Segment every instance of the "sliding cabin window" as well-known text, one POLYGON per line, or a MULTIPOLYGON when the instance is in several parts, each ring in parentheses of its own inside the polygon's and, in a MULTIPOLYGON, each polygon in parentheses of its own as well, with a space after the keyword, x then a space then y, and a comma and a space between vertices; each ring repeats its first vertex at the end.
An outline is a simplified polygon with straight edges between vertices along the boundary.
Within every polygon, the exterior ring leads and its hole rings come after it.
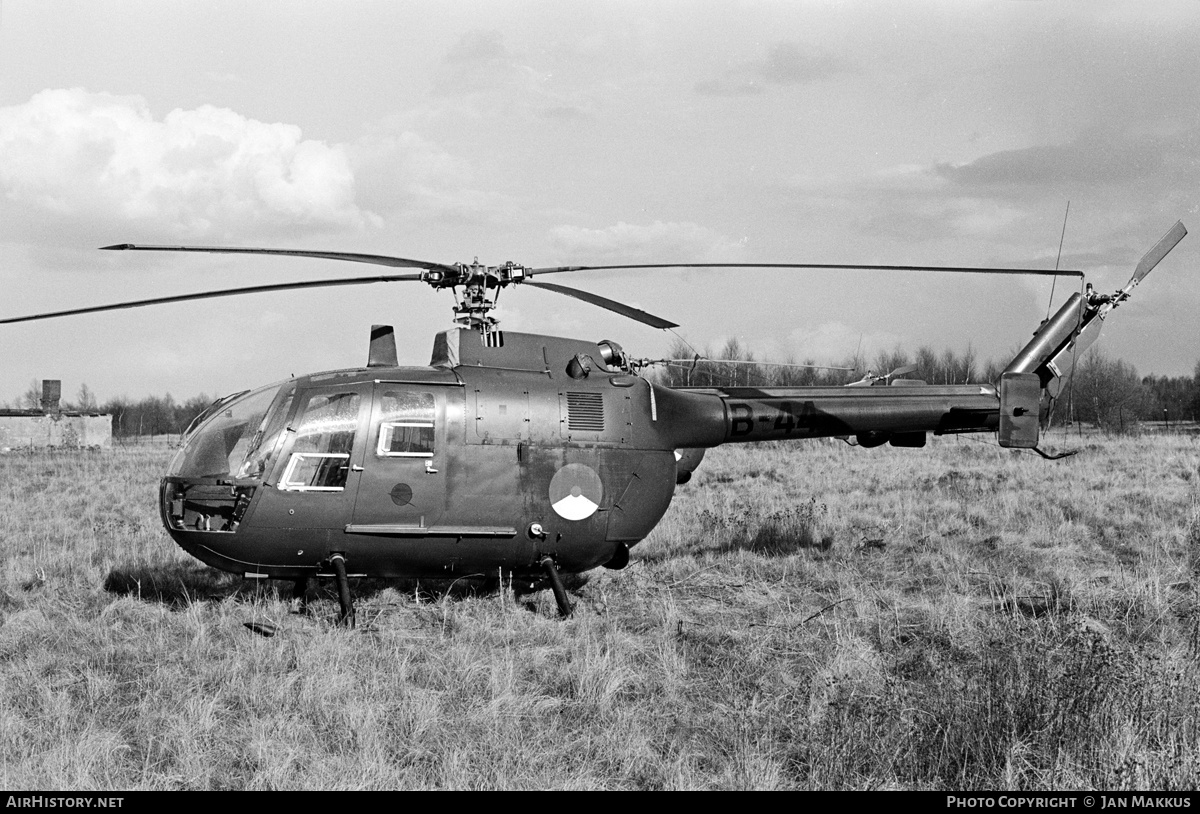
POLYGON ((433 394, 429 392, 396 390, 384 392, 380 398, 379 409, 380 422, 375 454, 380 457, 397 457, 432 458, 434 454, 435 432, 435 403, 433 394))

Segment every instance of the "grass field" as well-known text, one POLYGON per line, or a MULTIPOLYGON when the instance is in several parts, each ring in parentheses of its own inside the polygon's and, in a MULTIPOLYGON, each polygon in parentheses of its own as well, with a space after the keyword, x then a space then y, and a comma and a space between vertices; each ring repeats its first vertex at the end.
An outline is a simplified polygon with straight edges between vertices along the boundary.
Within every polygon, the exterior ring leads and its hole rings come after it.
POLYGON ((253 585, 204 567, 180 552, 159 526, 154 492, 170 450, 128 448, 93 454, 0 457, 0 787, 11 789, 529 788, 1195 789, 1200 766, 1200 439, 1166 434, 1139 438, 1052 437, 1049 446, 1081 448, 1080 455, 1052 463, 975 438, 933 439, 926 450, 859 449, 835 441, 713 450, 624 572, 597 571, 575 592, 576 614, 561 622, 548 592, 520 597, 377 581, 357 585, 359 630, 335 628, 336 600, 327 588, 308 616, 288 615, 288 584, 253 585), (273 637, 257 636, 246 623, 278 627, 273 637))

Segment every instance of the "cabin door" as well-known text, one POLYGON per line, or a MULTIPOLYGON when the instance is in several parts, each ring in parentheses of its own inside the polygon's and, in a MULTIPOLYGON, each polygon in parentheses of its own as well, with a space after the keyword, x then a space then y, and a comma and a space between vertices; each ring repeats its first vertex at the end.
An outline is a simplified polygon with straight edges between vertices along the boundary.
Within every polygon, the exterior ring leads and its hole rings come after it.
POLYGON ((372 407, 353 518, 354 526, 390 526, 396 529, 425 528, 439 524, 445 508, 447 468, 446 429, 446 392, 436 388, 423 389, 419 384, 375 382, 372 407))
POLYGON ((350 383, 345 385, 315 388, 296 393, 295 412, 289 423, 287 436, 277 468, 276 490, 255 515, 255 522, 266 527, 317 529, 341 529, 349 522, 355 503, 371 398, 371 385, 367 383, 350 383))

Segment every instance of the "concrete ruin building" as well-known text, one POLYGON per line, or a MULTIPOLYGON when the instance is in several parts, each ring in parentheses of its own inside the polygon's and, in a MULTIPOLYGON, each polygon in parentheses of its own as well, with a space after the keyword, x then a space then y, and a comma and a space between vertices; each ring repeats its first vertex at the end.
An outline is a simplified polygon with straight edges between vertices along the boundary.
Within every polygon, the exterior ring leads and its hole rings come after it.
POLYGON ((112 444, 112 416, 96 412, 61 410, 61 380, 43 380, 40 410, 0 410, 0 453, 21 449, 88 449, 109 448, 112 444))

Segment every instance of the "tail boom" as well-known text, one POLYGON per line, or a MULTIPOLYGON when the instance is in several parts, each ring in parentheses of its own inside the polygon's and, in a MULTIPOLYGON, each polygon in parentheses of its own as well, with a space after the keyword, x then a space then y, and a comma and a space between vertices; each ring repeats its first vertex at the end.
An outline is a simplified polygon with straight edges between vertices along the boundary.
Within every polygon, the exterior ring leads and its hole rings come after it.
POLYGON ((747 388, 672 390, 668 393, 686 396, 690 402, 708 401, 709 408, 703 411, 708 420, 687 422, 680 426, 677 447, 696 447, 778 440, 796 440, 825 437, 855 437, 866 447, 888 442, 896 446, 923 446, 926 433, 994 432, 998 426, 999 397, 993 385, 936 386, 747 388), (722 422, 721 432, 711 425, 719 415, 722 422))

